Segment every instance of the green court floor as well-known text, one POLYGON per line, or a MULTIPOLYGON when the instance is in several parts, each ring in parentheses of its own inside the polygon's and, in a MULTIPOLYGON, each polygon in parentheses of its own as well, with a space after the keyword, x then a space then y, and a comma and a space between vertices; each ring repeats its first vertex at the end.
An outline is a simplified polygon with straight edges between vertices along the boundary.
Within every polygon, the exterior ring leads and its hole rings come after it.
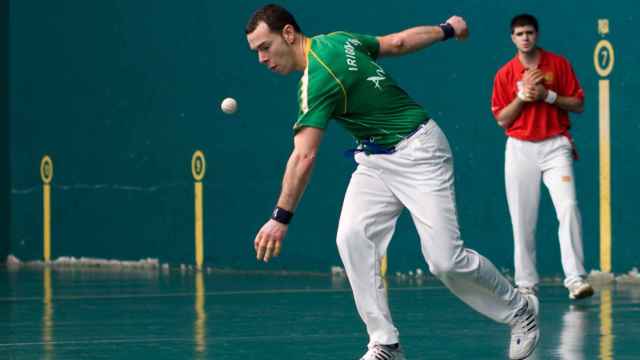
MULTIPOLYGON (((186 272, 44 269, 9 271, 3 268, 0 272, 0 359, 330 359, 357 359, 364 351, 367 339, 345 280, 326 276, 296 276, 208 274, 186 272)), ((542 338, 538 349, 530 359, 542 360, 553 359, 640 359, 640 285, 598 288, 593 298, 572 304, 561 285, 547 284, 540 289, 542 338)), ((390 304, 409 360, 454 359, 505 359, 509 333, 508 328, 484 318, 464 305, 435 279, 408 282, 389 279, 390 304)))

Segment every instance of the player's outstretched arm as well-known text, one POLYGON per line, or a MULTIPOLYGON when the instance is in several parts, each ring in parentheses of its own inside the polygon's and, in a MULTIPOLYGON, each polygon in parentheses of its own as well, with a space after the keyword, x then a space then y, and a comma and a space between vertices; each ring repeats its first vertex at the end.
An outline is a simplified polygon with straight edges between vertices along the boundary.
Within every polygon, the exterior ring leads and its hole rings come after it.
MULTIPOLYGON (((324 131, 321 129, 306 127, 298 132, 294 138, 294 148, 288 160, 282 184, 282 190, 277 203, 277 207, 291 213, 295 210, 309 181, 313 167, 315 163, 316 156, 324 131)), ((263 225, 256 236, 254 243, 257 259, 268 262, 271 257, 280 255, 281 243, 285 236, 288 229, 288 225, 284 223, 277 221, 272 218, 263 225)))
POLYGON ((465 39, 468 35, 468 28, 464 18, 457 16, 453 16, 440 26, 423 26, 413 27, 400 32, 378 37, 380 45, 379 56, 396 56, 411 53, 425 48, 436 42, 444 40, 453 37, 460 39, 465 39))
POLYGON ((282 191, 278 200, 278 206, 287 210, 292 211, 296 208, 309 180, 316 159, 316 155, 324 132, 321 128, 305 127, 298 131, 294 138, 294 147, 287 164, 282 185, 282 191))

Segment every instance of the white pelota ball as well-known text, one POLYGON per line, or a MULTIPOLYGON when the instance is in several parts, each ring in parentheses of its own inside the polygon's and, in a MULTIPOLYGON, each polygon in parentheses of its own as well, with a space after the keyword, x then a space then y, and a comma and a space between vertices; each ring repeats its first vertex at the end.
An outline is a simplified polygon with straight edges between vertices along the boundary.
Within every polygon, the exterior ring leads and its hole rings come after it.
POLYGON ((222 101, 221 105, 221 109, 224 113, 229 114, 234 114, 237 110, 238 105, 236 100, 232 98, 228 97, 222 101))

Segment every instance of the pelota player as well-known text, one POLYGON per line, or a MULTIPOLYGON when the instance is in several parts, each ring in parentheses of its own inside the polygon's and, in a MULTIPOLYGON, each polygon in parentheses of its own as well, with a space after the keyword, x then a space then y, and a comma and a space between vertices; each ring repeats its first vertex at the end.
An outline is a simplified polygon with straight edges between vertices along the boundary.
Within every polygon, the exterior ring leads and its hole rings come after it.
POLYGON ((294 148, 287 163, 280 196, 272 216, 259 231, 254 242, 257 258, 266 261, 278 255, 294 211, 309 180, 318 148, 329 119, 333 118, 346 128, 360 143, 353 156, 358 164, 346 192, 337 235, 338 248, 350 282, 358 311, 366 326, 369 337, 368 349, 362 360, 396 360, 405 358, 399 343, 399 334, 391 319, 386 293, 380 274, 380 263, 394 231, 396 221, 404 207, 409 209, 421 239, 423 253, 433 274, 440 278, 451 291, 476 310, 496 321, 512 325, 510 358, 525 359, 537 345, 539 334, 537 323, 538 301, 533 294, 524 295, 515 290, 487 259, 464 247, 458 230, 451 149, 444 134, 422 107, 413 101, 375 61, 379 56, 401 55, 419 50, 442 40, 466 35, 467 28, 464 20, 456 15, 440 26, 422 26, 380 37, 339 32, 311 37, 305 37, 290 12, 276 5, 268 5, 254 12, 245 30, 250 48, 256 51, 260 62, 280 75, 298 71, 303 73, 299 86, 299 116, 294 126, 294 148))
POLYGON ((541 178, 549 191, 559 220, 559 237, 563 269, 565 274, 564 284, 568 289, 570 299, 580 299, 593 295, 593 289, 585 279, 580 213, 577 205, 572 158, 577 155, 569 132, 570 124, 568 112, 583 112, 584 93, 569 62, 564 58, 537 46, 538 32, 538 23, 534 16, 522 13, 511 20, 511 38, 517 49, 517 54, 499 70, 495 76, 492 99, 492 110, 499 125, 504 128, 507 136, 505 159, 505 173, 506 193, 512 222, 515 247, 515 279, 520 291, 527 293, 536 292, 539 279, 536 267, 536 252, 535 235, 540 195, 540 184, 541 178))

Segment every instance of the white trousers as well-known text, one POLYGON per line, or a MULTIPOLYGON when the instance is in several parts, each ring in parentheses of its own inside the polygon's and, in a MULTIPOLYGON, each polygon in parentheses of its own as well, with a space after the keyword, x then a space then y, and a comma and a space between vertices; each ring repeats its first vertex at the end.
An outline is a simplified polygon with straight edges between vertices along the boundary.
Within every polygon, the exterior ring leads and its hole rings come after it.
POLYGON ((535 237, 540 196, 541 178, 549 191, 559 223, 559 238, 563 270, 565 274, 564 284, 567 286, 586 275, 583 263, 583 250, 580 213, 577 205, 573 167, 572 148, 570 141, 564 136, 559 136, 539 142, 532 142, 511 138, 507 139, 505 158, 505 178, 507 199, 513 228, 515 279, 517 286, 528 287, 535 286, 540 281, 536 266, 536 242, 535 237))
POLYGON ((398 144, 396 153, 391 154, 369 155, 358 153, 354 156, 358 166, 352 175, 344 200, 337 236, 337 244, 353 293, 359 314, 366 325, 371 344, 392 344, 398 342, 399 334, 392 321, 383 280, 380 275, 380 260, 385 254, 394 231, 397 219, 405 207, 409 210, 420 237, 422 251, 431 272, 441 280, 456 296, 476 310, 496 321, 504 323, 511 322, 515 313, 524 303, 524 299, 487 259, 472 250, 465 248, 460 238, 455 199, 452 154, 446 137, 434 121, 430 120, 414 135, 398 144))

